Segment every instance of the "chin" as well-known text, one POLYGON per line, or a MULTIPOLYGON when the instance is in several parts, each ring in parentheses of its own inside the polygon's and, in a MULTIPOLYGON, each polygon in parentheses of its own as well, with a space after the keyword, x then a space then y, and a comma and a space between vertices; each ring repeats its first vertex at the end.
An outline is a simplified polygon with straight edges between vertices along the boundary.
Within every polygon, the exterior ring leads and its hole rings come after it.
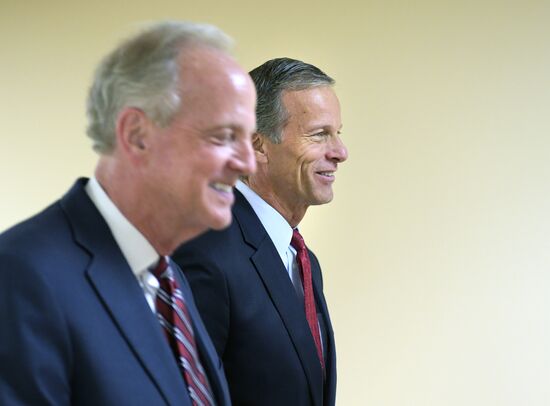
POLYGON ((231 215, 231 211, 227 215, 221 216, 216 216, 216 218, 211 222, 210 227, 211 229, 216 230, 221 230, 227 227, 231 224, 232 219, 231 215))
POLYGON ((311 205, 323 205, 329 203, 333 200, 333 196, 328 196, 324 197, 320 197, 314 201, 311 205))

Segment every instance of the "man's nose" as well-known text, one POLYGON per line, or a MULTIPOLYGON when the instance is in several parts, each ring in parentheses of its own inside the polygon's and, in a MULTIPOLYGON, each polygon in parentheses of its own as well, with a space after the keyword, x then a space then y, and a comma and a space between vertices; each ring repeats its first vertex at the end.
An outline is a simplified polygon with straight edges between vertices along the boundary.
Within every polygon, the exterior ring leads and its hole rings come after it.
POLYGON ((340 137, 341 136, 335 136, 331 141, 327 153, 327 158, 332 161, 339 162, 337 163, 344 162, 348 157, 348 151, 346 147, 340 137))
POLYGON ((238 149, 235 153, 231 162, 231 167, 236 171, 242 176, 253 174, 256 170, 256 160, 251 141, 247 140, 243 141, 238 149))

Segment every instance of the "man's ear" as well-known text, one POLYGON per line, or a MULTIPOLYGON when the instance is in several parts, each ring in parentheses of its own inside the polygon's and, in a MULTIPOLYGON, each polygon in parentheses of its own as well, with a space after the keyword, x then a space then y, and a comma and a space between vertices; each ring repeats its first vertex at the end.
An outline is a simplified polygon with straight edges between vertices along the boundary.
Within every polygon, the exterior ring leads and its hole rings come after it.
POLYGON ((147 150, 149 138, 150 121, 142 110, 132 107, 127 107, 122 109, 117 118, 116 129, 117 144, 124 152, 134 159, 139 159, 147 150))
POLYGON ((255 132, 252 137, 252 143, 257 163, 268 163, 268 157, 266 149, 266 145, 268 141, 265 136, 257 132, 255 132))

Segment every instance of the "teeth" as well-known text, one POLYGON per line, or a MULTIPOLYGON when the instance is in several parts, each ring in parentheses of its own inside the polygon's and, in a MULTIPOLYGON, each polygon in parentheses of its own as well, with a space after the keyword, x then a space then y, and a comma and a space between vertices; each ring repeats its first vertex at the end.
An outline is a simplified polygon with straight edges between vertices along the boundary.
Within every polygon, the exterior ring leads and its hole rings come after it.
POLYGON ((230 193, 232 191, 232 187, 233 186, 218 182, 216 182, 211 184, 211 186, 215 189, 219 191, 230 193))
POLYGON ((334 177, 332 176, 334 176, 334 172, 317 172, 320 174, 324 176, 334 177))

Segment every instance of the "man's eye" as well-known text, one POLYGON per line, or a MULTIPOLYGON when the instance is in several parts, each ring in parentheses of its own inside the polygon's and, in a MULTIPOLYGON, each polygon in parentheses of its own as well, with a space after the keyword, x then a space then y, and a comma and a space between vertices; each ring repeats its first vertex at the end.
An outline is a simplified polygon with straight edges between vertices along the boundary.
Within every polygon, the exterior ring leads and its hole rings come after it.
POLYGON ((319 132, 311 134, 310 137, 320 138, 325 137, 331 134, 327 133, 329 132, 323 131, 319 131, 319 132))
POLYGON ((226 132, 228 133, 223 133, 214 135, 211 137, 211 141, 215 144, 220 145, 224 145, 231 142, 235 140, 235 134, 232 132, 226 132))

